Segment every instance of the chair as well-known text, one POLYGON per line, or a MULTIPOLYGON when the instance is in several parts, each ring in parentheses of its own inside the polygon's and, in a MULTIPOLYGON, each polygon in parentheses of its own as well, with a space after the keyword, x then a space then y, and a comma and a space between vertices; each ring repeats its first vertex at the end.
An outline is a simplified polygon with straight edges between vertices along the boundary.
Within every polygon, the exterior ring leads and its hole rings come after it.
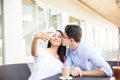
MULTIPOLYGON (((107 61, 108 63, 111 67, 112 69, 113 66, 117 66, 117 62, 115 61, 107 61)), ((120 62, 119 63, 120 65, 120 62)))
POLYGON ((0 80, 28 80, 28 76, 29 77, 31 73, 29 68, 27 64, 25 63, 22 63, 18 64, 14 64, 4 65, 0 66, 0 80))

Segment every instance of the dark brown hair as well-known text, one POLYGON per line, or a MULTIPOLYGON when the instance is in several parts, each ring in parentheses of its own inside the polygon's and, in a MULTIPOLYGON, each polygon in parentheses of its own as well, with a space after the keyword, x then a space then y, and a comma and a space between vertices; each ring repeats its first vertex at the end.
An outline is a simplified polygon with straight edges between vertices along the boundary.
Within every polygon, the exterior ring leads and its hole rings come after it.
POLYGON ((66 35, 70 38, 73 38, 76 42, 80 42, 81 41, 82 33, 81 27, 78 25, 68 25, 65 27, 65 31, 66 35))
MULTIPOLYGON (((59 56, 61 61, 64 62, 64 57, 66 54, 66 46, 62 46, 62 44, 61 44, 58 49, 57 52, 57 53, 59 56)), ((47 48, 51 47, 51 45, 50 40, 47 45, 47 48)), ((58 30, 55 30, 59 32, 60 32, 62 36, 63 36, 63 35, 62 31, 58 30)))

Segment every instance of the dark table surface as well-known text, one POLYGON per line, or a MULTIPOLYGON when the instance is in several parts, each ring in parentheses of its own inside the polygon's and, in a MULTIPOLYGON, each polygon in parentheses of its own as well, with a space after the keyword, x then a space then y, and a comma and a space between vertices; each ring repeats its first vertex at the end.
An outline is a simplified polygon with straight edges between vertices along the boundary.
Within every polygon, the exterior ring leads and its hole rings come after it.
MULTIPOLYGON (((73 77, 73 79, 71 80, 110 80, 110 77, 73 77)), ((58 78, 62 75, 60 74, 58 74, 44 79, 42 80, 61 80, 58 78)))

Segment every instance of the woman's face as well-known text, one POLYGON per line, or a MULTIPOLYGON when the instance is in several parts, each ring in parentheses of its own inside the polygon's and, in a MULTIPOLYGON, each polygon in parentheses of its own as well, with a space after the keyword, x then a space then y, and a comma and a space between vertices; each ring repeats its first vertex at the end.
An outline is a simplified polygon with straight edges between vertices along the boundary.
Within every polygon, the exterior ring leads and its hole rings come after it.
POLYGON ((67 36, 65 32, 64 31, 64 35, 62 41, 62 45, 65 46, 69 46, 71 41, 69 37, 67 36))
POLYGON ((52 36, 50 40, 51 44, 51 45, 60 46, 62 41, 62 36, 60 32, 56 31, 54 35, 52 36))

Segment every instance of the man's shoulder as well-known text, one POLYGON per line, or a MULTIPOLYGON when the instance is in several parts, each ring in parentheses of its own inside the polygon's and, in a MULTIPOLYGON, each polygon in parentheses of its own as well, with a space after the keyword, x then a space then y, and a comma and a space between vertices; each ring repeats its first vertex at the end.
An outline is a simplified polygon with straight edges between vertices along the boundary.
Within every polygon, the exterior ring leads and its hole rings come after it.
POLYGON ((81 42, 78 48, 80 49, 78 50, 84 50, 85 48, 85 50, 89 48, 91 46, 89 44, 85 42, 81 42))
POLYGON ((81 42, 80 45, 80 47, 87 49, 90 49, 93 48, 91 49, 95 48, 94 44, 87 42, 81 42))

